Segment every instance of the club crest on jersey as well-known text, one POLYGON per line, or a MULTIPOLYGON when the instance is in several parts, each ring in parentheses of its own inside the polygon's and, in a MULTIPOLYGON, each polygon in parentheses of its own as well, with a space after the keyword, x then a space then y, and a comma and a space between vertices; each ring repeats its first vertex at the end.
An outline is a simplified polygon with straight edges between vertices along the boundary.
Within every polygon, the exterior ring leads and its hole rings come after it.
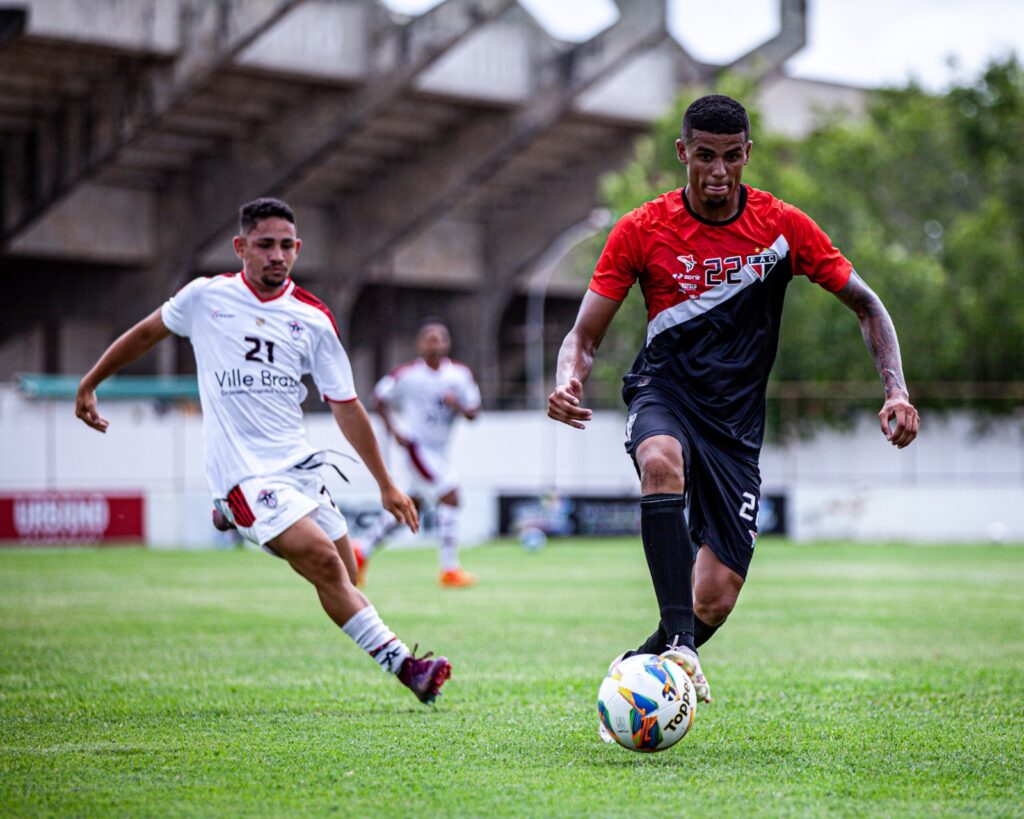
POLYGON ((262 326, 265 324, 265 320, 261 317, 257 317, 255 320, 257 326, 262 326))
POLYGON ((767 250, 764 252, 747 256, 747 266, 757 275, 759 279, 764 280, 777 263, 779 258, 777 254, 771 250, 767 250))
POLYGON ((291 335, 294 340, 298 340, 300 338, 304 328, 298 321, 293 320, 289 322, 289 327, 291 335))
POLYGON ((259 492, 257 498, 257 502, 263 504, 269 508, 276 508, 278 504, 278 501, 276 497, 276 491, 264 489, 259 492))

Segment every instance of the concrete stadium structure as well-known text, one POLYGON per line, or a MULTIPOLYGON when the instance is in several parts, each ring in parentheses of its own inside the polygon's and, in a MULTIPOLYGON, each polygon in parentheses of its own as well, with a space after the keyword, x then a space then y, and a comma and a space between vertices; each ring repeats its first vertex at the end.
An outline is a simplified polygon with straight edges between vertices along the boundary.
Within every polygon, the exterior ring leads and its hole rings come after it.
MULTIPOLYGON (((9 284, 0 311, 0 382, 20 371, 81 373, 111 339, 193 276, 237 269, 230 243, 238 203, 263 195, 280 195, 295 205, 304 245, 297 278, 332 307, 341 325, 362 392, 385 370, 409 354, 417 320, 424 314, 443 314, 457 329, 455 353, 477 370, 489 406, 515 406, 524 394, 525 289, 530 273, 551 243, 595 208, 599 176, 620 166, 654 118, 668 111, 682 87, 707 82, 726 67, 757 76, 770 125, 801 130, 821 107, 862 105, 861 91, 785 78, 782 66, 806 41, 806 0, 781 0, 779 33, 728 67, 695 61, 666 31, 666 0, 620 0, 618 22, 583 43, 554 40, 515 0, 446 0, 417 18, 400 17, 376 0, 25 0, 0 4, 0 253, 9 284)), ((584 283, 556 279, 548 293, 546 338, 550 357, 570 322, 584 283)), ((188 373, 193 365, 186 341, 139 363, 135 372, 188 373)))

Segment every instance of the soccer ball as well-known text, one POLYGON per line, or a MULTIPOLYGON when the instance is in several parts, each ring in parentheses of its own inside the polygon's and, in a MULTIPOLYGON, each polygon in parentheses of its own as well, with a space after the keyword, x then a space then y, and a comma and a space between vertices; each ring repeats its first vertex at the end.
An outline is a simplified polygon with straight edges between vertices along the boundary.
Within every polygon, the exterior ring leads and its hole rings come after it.
POLYGON ((647 752, 666 750, 685 736, 692 725, 695 716, 696 696, 692 682, 686 673, 675 663, 652 654, 638 654, 625 659, 613 666, 599 688, 597 705, 600 719, 606 729, 618 743, 629 750, 647 752))
POLYGON ((535 527, 527 527, 521 532, 519 538, 524 549, 531 552, 541 551, 547 543, 547 536, 543 530, 535 527))

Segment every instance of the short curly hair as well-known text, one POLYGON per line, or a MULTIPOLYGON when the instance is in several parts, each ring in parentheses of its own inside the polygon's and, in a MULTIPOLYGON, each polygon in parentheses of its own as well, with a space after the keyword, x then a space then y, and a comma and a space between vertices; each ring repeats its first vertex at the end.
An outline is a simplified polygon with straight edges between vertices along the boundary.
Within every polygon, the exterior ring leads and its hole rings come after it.
POLYGON ((744 106, 736 100, 728 96, 715 94, 704 96, 694 101, 687 109, 682 119, 681 134, 684 141, 690 139, 694 130, 717 134, 734 134, 743 133, 746 139, 750 134, 750 122, 744 106))
POLYGON ((259 221, 269 218, 282 218, 295 225, 294 213, 290 206, 281 200, 270 197, 265 197, 248 202, 241 207, 239 213, 239 227, 241 236, 251 232, 259 221))

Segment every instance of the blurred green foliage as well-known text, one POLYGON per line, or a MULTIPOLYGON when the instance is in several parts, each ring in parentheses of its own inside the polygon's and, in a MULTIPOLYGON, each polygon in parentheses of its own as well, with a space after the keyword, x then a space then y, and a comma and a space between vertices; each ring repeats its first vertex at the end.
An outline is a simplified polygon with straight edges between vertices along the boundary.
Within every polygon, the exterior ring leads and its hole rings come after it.
MULTIPOLYGON (((1015 58, 991 64, 976 80, 935 96, 915 86, 872 92, 864 116, 829 115, 806 137, 794 139, 765 131, 759 111, 749 104, 754 146, 744 180, 797 206, 817 221, 886 304, 899 333, 905 371, 912 390, 915 382, 953 382, 975 384, 1024 380, 1024 70, 1015 58)), ((852 314, 833 295, 798 279, 789 288, 775 378, 781 381, 872 381, 878 379, 852 314)), ((702 91, 691 90, 639 145, 628 167, 604 180, 603 197, 617 217, 663 191, 685 185, 685 173, 674 155, 681 111, 702 91)), ((646 318, 638 287, 623 307, 601 351, 595 377, 617 381, 642 344, 646 318)), ((754 88, 740 77, 723 77, 714 90, 747 101, 755 99, 754 88)), ((1004 400, 992 408, 1011 408, 1004 400)))

